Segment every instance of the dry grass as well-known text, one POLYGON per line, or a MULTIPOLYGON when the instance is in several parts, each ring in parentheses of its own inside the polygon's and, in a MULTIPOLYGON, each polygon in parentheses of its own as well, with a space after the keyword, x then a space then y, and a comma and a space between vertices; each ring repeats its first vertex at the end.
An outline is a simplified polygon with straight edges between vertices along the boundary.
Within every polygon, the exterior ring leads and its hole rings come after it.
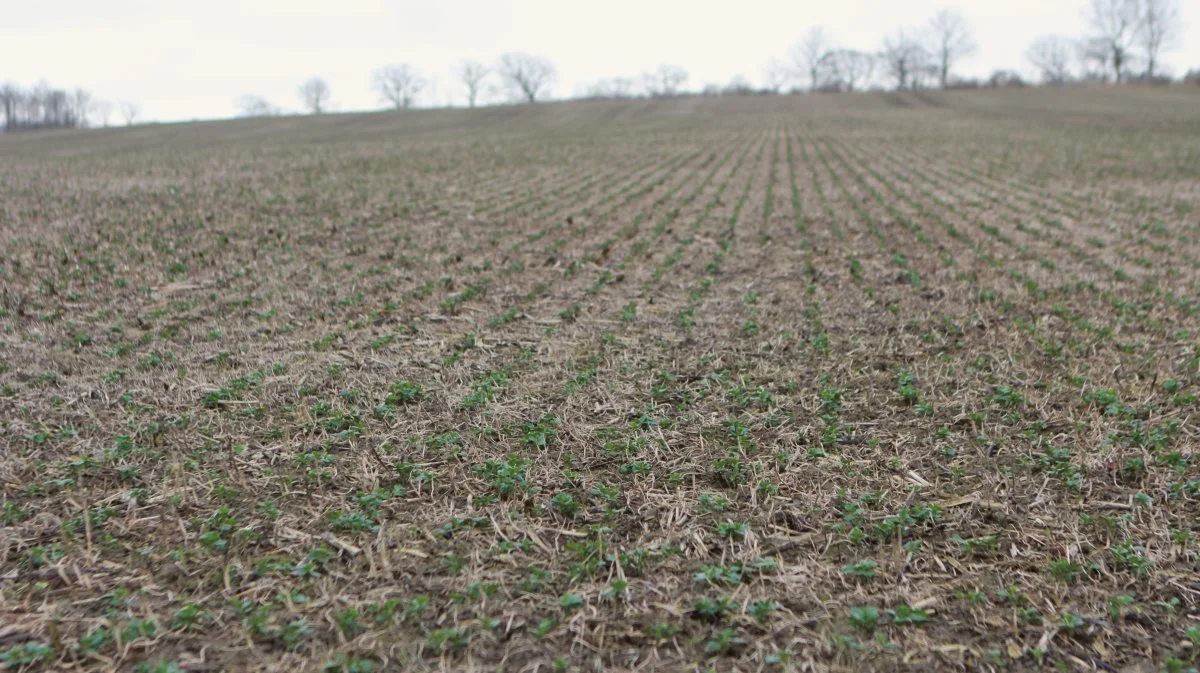
POLYGON ((0 139, 0 480, 0 659, 15 670, 767 670, 1190 671, 1199 651, 1197 550, 1200 268, 1200 96, 1172 89, 931 94, 898 103, 886 96, 701 99, 173 126, 0 139))

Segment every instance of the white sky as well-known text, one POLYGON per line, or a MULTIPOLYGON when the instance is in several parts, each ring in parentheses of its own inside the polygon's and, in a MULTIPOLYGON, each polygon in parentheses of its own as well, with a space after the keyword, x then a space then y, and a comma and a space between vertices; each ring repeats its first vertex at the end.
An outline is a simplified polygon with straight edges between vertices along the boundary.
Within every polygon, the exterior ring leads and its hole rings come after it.
MULTIPOLYGON (((466 57, 489 63, 505 51, 524 51, 549 57, 558 67, 557 96, 570 96, 592 80, 619 75, 634 75, 663 63, 681 64, 690 71, 689 89, 727 81, 739 73, 758 83, 771 57, 785 58, 791 46, 810 27, 821 24, 843 46, 875 50, 884 36, 900 27, 920 27, 941 7, 958 7, 973 25, 979 49, 958 74, 982 76, 999 67, 1029 71, 1022 53, 1039 33, 1081 34, 1084 0, 852 0, 740 0, 707 3, 690 0, 179 0, 0 0, 0 80, 30 85, 44 78, 57 87, 86 86, 102 98, 138 102, 145 120, 176 120, 232 116, 240 95, 259 94, 285 110, 298 110, 297 86, 310 75, 324 76, 332 91, 335 110, 380 108, 369 81, 374 68, 391 63, 413 63, 432 81, 422 96, 422 104, 463 104, 464 94, 453 74, 455 64, 466 57)), ((1165 65, 1176 74, 1200 65, 1200 0, 1179 0, 1185 24, 1182 46, 1166 55, 1165 65)))

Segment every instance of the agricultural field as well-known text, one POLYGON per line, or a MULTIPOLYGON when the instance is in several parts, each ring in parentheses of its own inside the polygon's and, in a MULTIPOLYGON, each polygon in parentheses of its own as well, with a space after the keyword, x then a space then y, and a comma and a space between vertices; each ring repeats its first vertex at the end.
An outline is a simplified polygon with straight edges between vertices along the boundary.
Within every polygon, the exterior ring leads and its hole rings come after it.
POLYGON ((0 662, 12 670, 79 671, 876 671, 1195 671, 1200 653, 1200 91, 1174 88, 671 99, 170 125, 0 137, 0 662))

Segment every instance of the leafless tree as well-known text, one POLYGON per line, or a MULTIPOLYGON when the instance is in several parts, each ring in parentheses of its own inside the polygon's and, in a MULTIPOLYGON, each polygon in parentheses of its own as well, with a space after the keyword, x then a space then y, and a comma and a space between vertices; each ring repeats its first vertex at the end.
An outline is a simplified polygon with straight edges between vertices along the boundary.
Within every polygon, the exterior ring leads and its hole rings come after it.
POLYGON ((303 106, 313 114, 321 114, 327 107, 331 94, 329 86, 323 78, 313 77, 304 82, 298 89, 298 95, 302 102, 303 106))
POLYGON ((237 105, 239 112, 239 116, 246 117, 263 117, 274 116, 278 114, 278 110, 266 99, 260 96, 254 95, 245 95, 238 98, 237 105))
POLYGON ((818 26, 809 30, 801 41, 792 48, 792 58, 797 68, 809 76, 809 91, 816 91, 822 84, 822 80, 828 72, 833 51, 833 44, 822 27, 818 26))
POLYGON ((646 91, 650 96, 659 97, 678 95, 683 85, 687 82, 689 75, 688 71, 681 66, 664 64, 659 66, 655 71, 644 73, 643 78, 646 91))
POLYGON ((752 84, 748 78, 743 75, 739 74, 733 77, 727 85, 720 91, 724 95, 748 95, 754 93, 754 89, 752 84))
POLYGON ((1082 67, 1082 80, 1090 82, 1109 82, 1111 69, 1110 62, 1110 51, 1106 41, 1094 39, 1080 39, 1075 44, 1077 59, 1082 67))
POLYGON ((14 83, 6 83, 0 87, 0 111, 4 116, 4 128, 9 129, 13 128, 17 125, 19 117, 19 106, 21 105, 22 93, 19 88, 14 83))
POLYGON ((95 105, 96 114, 101 126, 108 127, 110 118, 112 113, 113 105, 111 101, 102 99, 97 101, 95 105))
POLYGON ((902 28, 894 34, 885 38, 880 56, 887 73, 895 82, 897 90, 904 90, 918 85, 927 61, 927 53, 920 43, 908 35, 902 28))
POLYGON ((408 109, 413 105, 416 97, 426 85, 426 80, 416 69, 407 64, 398 64, 383 67, 375 71, 372 78, 372 86, 379 94, 382 101, 389 103, 397 110, 408 109))
POLYGON ((25 96, 27 121, 35 125, 45 125, 46 121, 53 118, 53 114, 48 111, 48 103, 53 89, 47 81, 41 80, 28 91, 25 96))
POLYGON ((936 60, 938 80, 941 87, 946 88, 949 81, 951 71, 956 62, 973 54, 977 47, 971 28, 963 15, 955 10, 943 9, 932 18, 929 25, 931 45, 930 52, 936 60))
POLYGON ((81 89, 73 92, 53 87, 44 80, 27 90, 11 83, 0 86, 0 115, 3 119, 3 129, 7 131, 20 129, 24 130, 64 128, 77 128, 85 125, 90 106, 91 94, 81 89))
POLYGON ((777 94, 783 90, 793 78, 793 71, 788 65, 774 58, 772 58, 765 69, 764 74, 765 81, 768 89, 777 94))
POLYGON ((469 107, 474 108, 482 89, 484 81, 490 73, 490 69, 486 66, 475 61, 465 61, 460 63, 457 69, 458 78, 466 87, 469 107))
POLYGON ((71 98, 67 91, 59 89, 52 89, 45 92, 44 103, 45 118, 48 123, 71 127, 78 126, 78 118, 71 104, 71 98))
POLYGON ((989 77, 987 81, 988 86, 995 88, 1023 87, 1025 84, 1019 73, 1011 70, 995 70, 989 77))
POLYGON ((82 88, 77 88, 72 92, 71 99, 71 103, 78 125, 83 128, 89 127, 89 118, 94 109, 94 95, 89 91, 82 88))
POLYGON ((120 112, 125 121, 127 126, 133 126, 135 122, 140 114, 141 110, 139 105, 135 103, 127 101, 119 103, 120 112))
POLYGON ((554 65, 544 57, 522 53, 508 53, 501 56, 497 65, 498 72, 516 96, 524 99, 531 103, 537 102, 538 98, 545 96, 555 80, 557 74, 554 65))
POLYGON ((635 84, 633 79, 628 77, 614 77, 596 81, 583 89, 583 97, 591 99, 609 100, 616 99, 627 99, 633 97, 635 84))
POLYGON ((1151 78, 1156 76, 1160 57, 1163 52, 1172 49, 1178 45, 1182 32, 1182 24, 1177 0, 1142 0, 1141 22, 1137 40, 1146 63, 1146 75, 1151 78))
POLYGON ((1070 40, 1061 36, 1053 35, 1043 35, 1035 39, 1026 50, 1026 59, 1038 70, 1043 83, 1052 84, 1062 84, 1068 82, 1071 78, 1071 67, 1073 56, 1073 47, 1070 40))
POLYGON ((611 85, 609 80, 604 79, 577 88, 576 98, 596 100, 605 100, 613 98, 611 85))
POLYGON ((611 79, 610 84, 613 97, 618 98, 631 98, 635 96, 635 89, 636 85, 635 80, 631 77, 618 76, 611 79))
POLYGON ((834 51, 831 60, 833 73, 841 89, 852 92, 869 82, 874 71, 876 61, 876 57, 870 53, 852 49, 840 49, 834 51))
POLYGON ((1123 81, 1132 59, 1132 51, 1141 29, 1142 14, 1139 0, 1091 0, 1085 13, 1085 17, 1089 31, 1085 49, 1092 60, 1096 60, 1103 52, 1107 66, 1110 67, 1117 83, 1123 81))

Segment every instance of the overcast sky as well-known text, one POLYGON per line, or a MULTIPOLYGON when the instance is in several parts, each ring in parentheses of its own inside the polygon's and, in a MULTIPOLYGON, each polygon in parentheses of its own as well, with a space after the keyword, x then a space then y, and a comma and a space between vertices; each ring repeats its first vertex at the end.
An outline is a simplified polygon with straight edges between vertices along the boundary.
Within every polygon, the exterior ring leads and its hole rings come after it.
MULTIPOLYGON (((559 70, 555 96, 572 96, 590 81, 618 75, 634 75, 662 63, 681 64, 690 71, 689 89, 728 81, 739 73, 759 83, 771 57, 785 58, 791 46, 810 27, 821 24, 843 46, 875 50, 884 36, 900 27, 920 27, 941 7, 958 7, 973 25, 979 50, 960 70, 961 75, 985 75, 996 67, 1029 70, 1022 57, 1026 46, 1039 33, 1081 34, 1084 0, 963 0, 957 4, 928 0, 740 0, 704 3, 692 0, 231 0, 59 0, 52 2, 0 0, 0 80, 29 85, 43 78, 60 87, 84 86, 103 98, 138 102, 146 119, 175 120, 232 116, 240 95, 257 93, 287 111, 300 108, 295 89, 308 76, 320 75, 330 83, 335 110, 354 110, 380 107, 369 81, 374 68, 391 63, 411 63, 432 81, 422 97, 422 104, 463 104, 465 94, 453 74, 454 64, 467 57, 489 63, 505 51, 525 51, 550 57, 559 70)), ((1176 75, 1200 64, 1200 0, 1179 0, 1185 21, 1183 47, 1166 55, 1165 63, 1176 75)))

